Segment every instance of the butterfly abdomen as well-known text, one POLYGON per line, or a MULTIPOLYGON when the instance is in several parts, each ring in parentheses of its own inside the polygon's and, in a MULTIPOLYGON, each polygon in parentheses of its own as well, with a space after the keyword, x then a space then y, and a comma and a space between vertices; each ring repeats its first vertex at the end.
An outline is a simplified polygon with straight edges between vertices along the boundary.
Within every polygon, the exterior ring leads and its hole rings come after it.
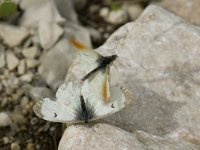
POLYGON ((80 105, 76 110, 76 119, 78 120, 85 121, 83 122, 88 123, 88 119, 89 120, 95 117, 95 114, 94 107, 89 104, 90 103, 85 102, 85 101, 82 95, 80 97, 80 105))

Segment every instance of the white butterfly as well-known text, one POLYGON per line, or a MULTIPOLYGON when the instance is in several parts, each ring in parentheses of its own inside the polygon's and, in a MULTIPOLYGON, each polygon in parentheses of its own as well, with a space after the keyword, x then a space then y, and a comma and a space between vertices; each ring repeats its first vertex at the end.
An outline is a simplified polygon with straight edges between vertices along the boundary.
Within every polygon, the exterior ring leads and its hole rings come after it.
MULTIPOLYGON (((110 97, 109 78, 109 74, 110 66, 113 62, 113 61, 117 59, 117 55, 106 56, 106 57, 101 55, 92 49, 89 48, 84 45, 78 41, 73 38, 70 38, 69 40, 71 44, 72 44, 78 49, 80 53, 79 58, 79 68, 81 68, 87 74, 82 77, 82 81, 89 80, 94 80, 96 81, 91 82, 95 84, 95 86, 99 87, 98 91, 96 91, 96 95, 100 96, 102 100, 106 103, 108 102, 110 97)), ((90 85, 93 86, 93 84, 90 85)))
POLYGON ((112 114, 120 110, 125 107, 125 105, 129 103, 129 95, 127 91, 118 87, 115 87, 111 89, 111 96, 109 102, 106 103, 100 99, 96 96, 94 90, 98 90, 90 86, 89 81, 85 81, 81 89, 81 85, 77 83, 73 82, 69 82, 60 86, 57 91, 56 94, 56 99, 55 101, 51 100, 48 98, 46 98, 36 104, 33 108, 34 111, 37 116, 45 120, 54 122, 73 123, 82 122, 86 122, 86 123, 91 120, 95 120, 101 118, 102 118, 110 114, 112 114))

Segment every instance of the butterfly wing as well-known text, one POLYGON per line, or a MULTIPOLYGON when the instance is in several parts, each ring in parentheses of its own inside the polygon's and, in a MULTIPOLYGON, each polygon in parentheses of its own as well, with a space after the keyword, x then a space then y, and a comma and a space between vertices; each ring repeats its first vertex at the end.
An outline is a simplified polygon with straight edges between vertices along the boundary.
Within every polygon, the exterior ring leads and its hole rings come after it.
POLYGON ((84 99, 87 99, 92 106, 93 106, 95 111, 95 115, 94 120, 97 119, 99 119, 111 114, 112 114, 119 111, 127 105, 131 99, 131 98, 128 93, 129 92, 121 88, 117 87, 113 87, 110 92, 110 96, 111 96, 108 102, 106 103, 93 91, 99 88, 94 89, 96 88, 93 86, 91 86, 91 82, 87 81, 85 81, 82 88, 82 94, 84 97, 84 99))
POLYGON ((70 82, 69 83, 61 85, 57 91, 56 96, 56 101, 53 101, 48 98, 46 98, 36 104, 33 108, 33 109, 35 113, 38 117, 48 121, 57 122, 64 122, 69 123, 74 122, 78 122, 76 119, 76 107, 77 109, 79 105, 80 107, 80 88, 77 84, 70 82))
POLYGON ((79 66, 86 74, 88 73, 99 66, 98 61, 102 56, 98 53, 93 50, 94 49, 89 48, 75 39, 74 38, 70 38, 69 41, 76 49, 77 47, 77 49, 79 53, 78 58, 79 56, 79 66))

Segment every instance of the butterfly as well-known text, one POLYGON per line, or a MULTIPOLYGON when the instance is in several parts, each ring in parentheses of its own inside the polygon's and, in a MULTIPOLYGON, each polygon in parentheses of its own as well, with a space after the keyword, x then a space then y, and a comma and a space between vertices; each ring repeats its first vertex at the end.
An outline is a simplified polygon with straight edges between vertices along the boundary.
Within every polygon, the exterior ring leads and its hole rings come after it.
POLYGON ((123 108, 129 103, 130 99, 128 91, 122 88, 116 87, 112 88, 111 90, 111 94, 110 101, 106 104, 96 96, 94 90, 98 90, 90 86, 89 81, 85 81, 82 85, 78 83, 74 82, 69 82, 61 85, 58 89, 56 93, 56 97, 55 101, 52 100, 48 98, 46 98, 39 102, 34 105, 33 109, 35 113, 38 117, 48 121, 56 122, 69 123, 76 123, 83 122, 87 123, 90 121, 102 118, 109 115, 114 113, 122 109, 123 108))
POLYGON ((89 48, 75 39, 74 38, 70 38, 69 41, 72 45, 78 49, 80 53, 79 57, 80 67, 81 68, 86 72, 86 74, 82 79, 82 81, 84 81, 88 79, 90 80, 94 80, 95 77, 96 81, 92 83, 98 84, 100 94, 105 103, 109 101, 110 96, 109 81, 109 75, 110 65, 116 60, 118 56, 116 55, 107 56, 103 56, 98 53, 92 49, 89 48))

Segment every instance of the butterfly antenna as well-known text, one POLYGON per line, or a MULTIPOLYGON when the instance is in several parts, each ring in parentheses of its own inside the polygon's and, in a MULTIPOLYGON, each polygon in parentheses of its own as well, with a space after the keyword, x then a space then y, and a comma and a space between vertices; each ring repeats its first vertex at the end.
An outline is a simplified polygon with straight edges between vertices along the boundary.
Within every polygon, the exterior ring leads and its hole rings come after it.
POLYGON ((116 65, 113 63, 114 66, 118 72, 119 72, 119 71, 116 65))

